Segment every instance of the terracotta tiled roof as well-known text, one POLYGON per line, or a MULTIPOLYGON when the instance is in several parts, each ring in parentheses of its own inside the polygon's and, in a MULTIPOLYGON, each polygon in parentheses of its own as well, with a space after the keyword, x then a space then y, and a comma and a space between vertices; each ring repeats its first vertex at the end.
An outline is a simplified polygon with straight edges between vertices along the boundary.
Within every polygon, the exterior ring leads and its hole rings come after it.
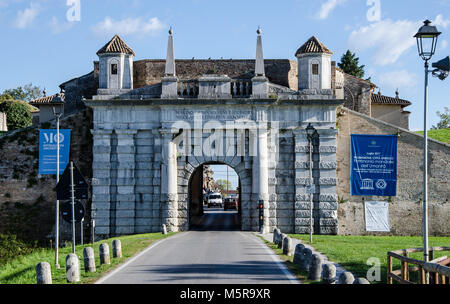
MULTIPOLYGON (((46 96, 30 101, 31 106, 32 105, 40 105, 44 104, 57 103, 54 99, 56 98, 58 94, 55 94, 50 96, 46 96)), ((61 98, 61 102, 57 102, 60 103, 64 103, 65 99, 65 95, 64 93, 60 93, 59 96, 61 98)))
POLYGON ((135 56, 135 54, 133 50, 117 35, 115 35, 110 41, 97 52, 97 55, 108 53, 120 53, 129 54, 135 56))
POLYGON ((315 53, 323 53, 334 54, 329 49, 314 36, 312 36, 305 44, 298 49, 295 55, 296 56, 300 54, 315 53))
POLYGON ((395 97, 395 98, 382 95, 378 93, 379 94, 372 94, 372 104, 386 104, 397 105, 408 106, 412 104, 410 101, 404 100, 397 97, 395 97))

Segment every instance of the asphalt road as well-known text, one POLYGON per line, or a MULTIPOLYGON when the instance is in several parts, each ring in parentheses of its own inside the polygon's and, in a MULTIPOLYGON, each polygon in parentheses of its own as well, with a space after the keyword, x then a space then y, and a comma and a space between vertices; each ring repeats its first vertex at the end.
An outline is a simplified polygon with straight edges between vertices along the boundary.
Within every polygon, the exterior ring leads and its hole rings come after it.
POLYGON ((196 219, 196 229, 188 232, 183 232, 157 242, 97 282, 101 284, 284 284, 299 283, 282 263, 276 254, 251 232, 242 232, 237 230, 238 224, 238 216, 236 212, 217 209, 206 209, 204 217, 196 219))

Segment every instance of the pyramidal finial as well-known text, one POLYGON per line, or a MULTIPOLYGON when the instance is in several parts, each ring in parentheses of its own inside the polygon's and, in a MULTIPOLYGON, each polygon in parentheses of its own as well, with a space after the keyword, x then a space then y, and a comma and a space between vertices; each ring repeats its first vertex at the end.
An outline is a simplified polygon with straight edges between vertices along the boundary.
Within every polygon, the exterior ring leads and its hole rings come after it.
POLYGON ((173 45, 173 32, 172 27, 170 27, 169 32, 168 44, 166 60, 165 71, 165 76, 174 76, 176 75, 175 70, 174 48, 173 45))
POLYGON ((260 27, 258 25, 257 35, 258 33, 257 40, 256 58, 255 69, 255 75, 258 76, 265 76, 265 72, 263 55, 261 31, 260 27))

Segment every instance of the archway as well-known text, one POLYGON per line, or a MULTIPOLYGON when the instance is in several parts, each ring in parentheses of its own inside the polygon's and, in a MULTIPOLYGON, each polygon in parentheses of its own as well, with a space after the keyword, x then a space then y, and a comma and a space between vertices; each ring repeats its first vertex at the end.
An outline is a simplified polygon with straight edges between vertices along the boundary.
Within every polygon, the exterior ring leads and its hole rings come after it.
POLYGON ((241 199, 242 195, 241 190, 241 182, 239 176, 233 168, 223 163, 206 163, 197 167, 190 177, 188 189, 189 193, 188 200, 188 210, 189 230, 212 231, 234 231, 242 229, 241 219, 242 209, 241 199), (237 203, 236 209, 234 207, 236 201, 237 203))

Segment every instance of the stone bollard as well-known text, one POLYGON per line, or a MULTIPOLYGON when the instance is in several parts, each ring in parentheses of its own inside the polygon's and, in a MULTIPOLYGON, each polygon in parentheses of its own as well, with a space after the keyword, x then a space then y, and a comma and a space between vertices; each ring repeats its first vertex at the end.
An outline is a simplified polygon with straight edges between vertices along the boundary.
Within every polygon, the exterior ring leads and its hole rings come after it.
POLYGON ((344 272, 340 275, 338 283, 341 284, 354 284, 352 283, 356 280, 355 279, 352 273, 348 272, 344 272))
POLYGON ((303 256, 301 265, 300 266, 301 269, 305 271, 308 271, 310 263, 311 257, 312 257, 312 253, 311 249, 305 247, 302 252, 302 256, 303 256))
POLYGON ((122 256, 122 250, 121 241, 117 239, 115 240, 114 240, 112 244, 113 248, 113 258, 121 258, 122 256))
POLYGON ((328 284, 335 284, 336 282, 336 267, 334 264, 328 263, 329 264, 324 264, 322 268, 322 279, 323 283, 328 284))
POLYGON ((323 262, 321 257, 317 254, 313 254, 311 258, 311 260, 308 272, 308 279, 315 281, 320 281, 321 277, 322 270, 322 266, 323 262))
POLYGON ((288 255, 286 256, 291 256, 292 254, 292 241, 290 237, 287 236, 283 239, 282 244, 283 254, 288 255))
POLYGON ((279 234, 278 228, 275 228, 273 232, 273 243, 276 244, 277 244, 278 232, 279 234))
POLYGON ((102 243, 99 248, 100 260, 100 265, 105 264, 110 264, 110 260, 109 245, 106 243, 102 243))
POLYGON ((282 232, 279 236, 277 245, 279 249, 281 249, 283 244, 282 245, 283 239, 287 236, 283 233, 282 232))
POLYGON ((78 256, 72 253, 66 256, 66 276, 67 282, 71 283, 74 282, 79 282, 80 280, 80 268, 78 256))
POLYGON ((36 267, 36 278, 37 284, 52 284, 51 267, 49 263, 47 262, 40 262, 36 267))
POLYGON ((370 284, 370 283, 367 279, 363 278, 358 278, 354 280, 353 284, 370 284))
POLYGON ((165 235, 167 234, 167 227, 164 223, 162 226, 162 234, 165 235))
POLYGON ((305 247, 303 244, 297 244, 295 248, 293 260, 294 265, 295 264, 300 265, 303 258, 302 251, 305 247))
POLYGON ((94 251, 92 247, 87 247, 83 249, 84 265, 85 272, 94 272, 96 271, 95 260, 95 256, 94 251))

